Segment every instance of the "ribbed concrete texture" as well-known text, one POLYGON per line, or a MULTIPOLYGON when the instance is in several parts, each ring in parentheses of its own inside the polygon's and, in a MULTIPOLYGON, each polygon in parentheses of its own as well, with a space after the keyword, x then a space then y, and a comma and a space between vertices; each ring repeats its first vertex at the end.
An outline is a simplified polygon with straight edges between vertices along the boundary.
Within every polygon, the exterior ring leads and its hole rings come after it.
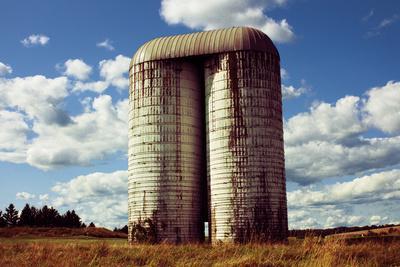
POLYGON ((279 58, 270 53, 242 51, 238 52, 224 53, 214 56, 205 61, 205 87, 207 143, 208 180, 210 191, 210 233, 213 241, 239 242, 285 240, 287 235, 287 217, 282 124, 282 105, 281 100, 279 58))
POLYGON ((200 192, 202 176, 202 162, 204 158, 202 151, 202 118, 201 107, 203 103, 198 73, 195 65, 179 60, 167 60, 137 64, 131 72, 130 114, 129 165, 129 237, 131 241, 168 242, 174 243, 187 242, 197 242, 202 240, 204 230, 201 218, 201 210, 202 198, 200 192))
POLYGON ((144 44, 133 57, 130 67, 129 164, 129 242, 168 242, 172 243, 199 242, 204 241, 204 224, 208 216, 210 240, 214 243, 223 242, 244 243, 254 241, 260 242, 283 241, 287 239, 287 216, 280 71, 280 60, 278 52, 270 39, 263 32, 247 27, 238 27, 155 39, 144 44))

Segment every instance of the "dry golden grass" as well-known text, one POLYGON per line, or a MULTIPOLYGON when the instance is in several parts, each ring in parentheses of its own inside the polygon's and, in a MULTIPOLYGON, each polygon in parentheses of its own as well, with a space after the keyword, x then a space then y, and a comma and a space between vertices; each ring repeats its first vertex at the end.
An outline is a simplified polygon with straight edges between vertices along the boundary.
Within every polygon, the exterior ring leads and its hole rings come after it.
POLYGON ((85 236, 103 238, 122 238, 127 239, 127 235, 123 233, 118 232, 114 232, 105 228, 97 227, 76 228, 54 227, 5 227, 0 229, 0 237, 5 237, 9 238, 14 237, 64 237, 81 236, 85 236))
POLYGON ((207 245, 181 245, 177 246, 164 244, 158 245, 137 245, 129 246, 124 240, 62 239, 8 239, 2 238, 0 242, 0 266, 400 266, 400 242, 366 242, 347 246, 342 240, 334 239, 324 240, 316 238, 307 238, 303 240, 292 240, 286 245, 282 244, 268 245, 255 244, 241 245, 220 245, 211 247, 207 245))
POLYGON ((379 235, 384 235, 399 236, 400 234, 400 226, 394 226, 390 227, 387 227, 375 229, 367 230, 356 231, 352 232, 342 233, 331 235, 332 236, 350 238, 348 237, 366 236, 372 233, 379 235))

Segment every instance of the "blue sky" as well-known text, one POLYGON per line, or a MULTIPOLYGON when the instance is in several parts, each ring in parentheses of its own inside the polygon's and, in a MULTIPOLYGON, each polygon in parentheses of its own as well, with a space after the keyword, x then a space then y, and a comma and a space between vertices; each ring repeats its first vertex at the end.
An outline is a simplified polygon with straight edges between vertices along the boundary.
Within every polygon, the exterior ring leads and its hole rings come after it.
POLYGON ((20 208, 27 202, 40 206, 44 204, 53 205, 62 210, 75 208, 85 221, 111 227, 125 224, 126 220, 127 116, 127 66, 129 59, 141 44, 155 37, 223 27, 247 25, 259 28, 271 37, 280 51, 283 79, 286 156, 290 228, 327 227, 342 225, 358 225, 400 222, 400 48, 400 3, 395 1, 344 1, 288 0, 254 0, 232 1, 225 0, 185 1, 172 0, 152 1, 1 1, 0 9, 0 104, 0 210, 13 201, 20 208))

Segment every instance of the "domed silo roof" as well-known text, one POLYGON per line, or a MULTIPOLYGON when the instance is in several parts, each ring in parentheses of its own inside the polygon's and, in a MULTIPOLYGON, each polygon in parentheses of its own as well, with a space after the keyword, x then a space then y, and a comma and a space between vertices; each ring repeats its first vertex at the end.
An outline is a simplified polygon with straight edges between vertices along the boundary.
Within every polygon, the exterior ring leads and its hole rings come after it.
POLYGON ((248 50, 257 51, 267 51, 272 53, 279 57, 279 54, 275 46, 269 37, 261 31, 250 27, 233 27, 231 28, 221 29, 201 32, 156 38, 147 42, 140 47, 132 58, 130 66, 149 61, 176 58, 214 54, 233 51, 244 51, 248 50))

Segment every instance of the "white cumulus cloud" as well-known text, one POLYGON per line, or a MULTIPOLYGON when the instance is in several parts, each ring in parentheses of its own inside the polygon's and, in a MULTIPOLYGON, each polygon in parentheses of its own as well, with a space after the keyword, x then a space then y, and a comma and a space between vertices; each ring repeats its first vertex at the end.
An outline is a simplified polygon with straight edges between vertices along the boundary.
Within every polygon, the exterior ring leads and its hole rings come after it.
MULTIPOLYGON (((125 154, 127 149, 127 133, 128 99, 123 99, 114 103, 109 95, 101 95, 95 98, 87 98, 81 102, 85 110, 81 113, 72 116, 65 111, 64 101, 70 94, 69 88, 72 81, 65 77, 48 78, 44 76, 39 75, 35 76, 19 77, 10 79, 0 78, 0 128, 0 160, 16 163, 27 163, 37 168, 45 170, 72 165, 88 165, 97 160, 107 160, 108 156, 117 153, 125 154)), ((120 78, 125 75, 118 67, 120 57, 115 60, 104 62, 106 71, 103 76, 111 80, 120 78)), ((109 82, 100 81, 98 86, 102 86, 103 82, 109 84, 109 82)), ((75 81, 76 84, 86 84, 81 81, 75 81)))
POLYGON ((99 172, 78 176, 67 182, 58 183, 51 189, 56 195, 52 203, 57 208, 75 209, 85 222, 93 222, 97 225, 109 227, 121 226, 127 224, 127 185, 128 187, 127 171, 114 171, 116 172, 106 173, 99 172))
POLYGON ((381 87, 377 87, 372 89, 367 92, 368 98, 365 105, 365 111, 368 113, 366 118, 366 122, 372 126, 377 128, 385 132, 393 134, 396 133, 400 133, 400 82, 388 82, 385 86, 381 87))
POLYGON ((79 81, 74 84, 74 91, 82 91, 80 92, 86 91, 90 91, 98 93, 102 93, 103 92, 109 87, 109 83, 106 81, 101 81, 87 82, 83 82, 79 81))
POLYGON ((49 41, 51 39, 47 36, 42 34, 33 34, 29 36, 20 41, 26 47, 36 46, 38 45, 42 46, 46 45, 49 41))
POLYGON ((376 137, 371 136, 365 137, 368 132, 374 127, 389 133, 397 133, 400 128, 400 122, 396 114, 399 114, 397 102, 400 95, 398 83, 392 82, 386 85, 369 90, 365 97, 349 96, 343 97, 333 104, 322 102, 315 102, 308 112, 298 114, 285 121, 284 126, 285 150, 287 176, 289 180, 302 184, 314 183, 330 177, 341 177, 347 175, 352 175, 370 170, 380 169, 400 164, 400 136, 390 136, 380 135, 376 137))
POLYGON ((358 134, 362 133, 365 129, 359 116, 359 106, 360 98, 353 96, 347 96, 340 99, 333 105, 325 102, 316 103, 310 108, 309 112, 300 113, 290 118, 285 123, 285 141, 288 146, 305 143, 312 141, 330 141, 343 140, 358 134))
POLYGON ((291 208, 289 205, 288 216, 289 229, 313 229, 330 228, 344 226, 362 226, 370 224, 368 220, 365 215, 357 215, 350 209, 333 206, 313 207, 301 207, 291 208))
POLYGON ((400 163, 400 137, 394 137, 392 138, 382 138, 360 139, 359 144, 349 145, 341 144, 325 141, 311 141, 307 143, 299 145, 285 147, 286 167, 288 180, 296 182, 300 184, 306 184, 318 182, 327 178, 341 177, 371 170, 394 166, 400 163))
POLYGON ((119 55, 114 58, 116 59, 101 60, 99 63, 99 73, 102 80, 90 82, 78 82, 74 84, 73 91, 91 91, 101 93, 111 86, 113 86, 120 90, 128 88, 129 84, 129 80, 127 76, 129 70, 130 58, 122 55, 119 55))
POLYGON ((16 193, 16 198, 22 200, 30 200, 35 198, 36 196, 33 194, 31 194, 27 192, 20 192, 16 193))
POLYGON ((22 112, 26 113, 29 119, 35 119, 50 124, 56 124, 65 125, 70 122, 69 116, 60 108, 60 104, 68 94, 68 79, 65 77, 49 78, 39 75, 34 76, 18 77, 11 79, 4 79, 0 78, 0 108, 14 108, 22 112))
POLYGON ((292 26, 284 19, 277 21, 265 14, 266 10, 283 5, 288 1, 284 0, 247 0, 241 1, 233 0, 205 0, 201 1, 193 0, 182 1, 176 0, 162 0, 160 14, 163 19, 169 24, 182 24, 193 29, 201 29, 208 30, 233 26, 249 26, 257 28, 265 32, 273 41, 280 42, 288 42, 294 39, 295 35, 292 26))
POLYGON ((83 60, 79 59, 68 59, 64 64, 63 68, 65 69, 63 73, 64 74, 68 76, 70 76, 80 80, 84 80, 88 79, 90 74, 92 71, 92 67, 84 62, 83 60))
POLYGON ((296 88, 292 86, 287 86, 282 84, 281 88, 282 92, 282 99, 285 100, 286 100, 299 97, 304 94, 308 91, 308 89, 304 87, 296 88))
POLYGON ((5 76, 3 75, 11 74, 13 70, 12 70, 11 66, 8 65, 4 63, 0 62, 0 76, 5 76))
POLYGON ((346 226, 360 226, 374 224, 381 224, 397 222, 400 218, 399 216, 400 192, 400 169, 394 169, 374 173, 355 178, 353 180, 327 185, 311 185, 299 188, 288 192, 287 195, 289 214, 289 224, 292 229, 316 228, 346 226), (372 211, 374 211, 373 216, 368 215, 372 211))
POLYGON ((71 116, 71 123, 67 125, 51 125, 43 123, 35 123, 32 129, 38 136, 33 140, 27 152, 27 162, 31 165, 44 170, 59 167, 71 165, 88 165, 94 160, 102 160, 107 156, 119 152, 125 153, 127 149, 127 132, 128 100, 126 99, 113 104, 112 99, 109 95, 100 95, 91 102, 91 108, 85 112, 75 116, 71 116))
POLYGON ((97 48, 98 47, 104 48, 110 51, 116 50, 115 49, 113 45, 112 46, 112 41, 108 39, 105 40, 96 44, 97 48))
POLYGON ((6 161, 16 163, 21 163, 25 162, 27 145, 28 145, 27 135, 29 131, 29 127, 25 120, 23 115, 17 112, 10 111, 4 110, 0 110, 0 161, 6 161))
POLYGON ((388 219, 388 218, 387 216, 383 217, 382 217, 378 215, 374 215, 370 217, 370 221, 371 225, 379 225, 387 223, 388 219))
POLYGON ((290 79, 288 78, 290 77, 288 72, 285 68, 281 68, 280 71, 281 75, 281 79, 284 80, 290 79))
POLYGON ((39 196, 39 200, 43 202, 47 202, 49 199, 49 195, 47 194, 40 194, 39 196))
POLYGON ((350 181, 338 183, 331 185, 326 185, 319 189, 316 189, 312 186, 308 186, 289 192, 288 193, 288 201, 292 207, 319 206, 329 205, 352 204, 379 202, 392 199, 396 200, 400 200, 400 169, 393 169, 395 170, 379 172, 369 175, 360 177, 350 181))
POLYGON ((104 79, 112 85, 120 89, 127 88, 129 84, 128 79, 126 75, 129 69, 130 58, 126 57, 122 55, 118 55, 115 59, 107 60, 103 60, 99 62, 100 74, 104 79))

